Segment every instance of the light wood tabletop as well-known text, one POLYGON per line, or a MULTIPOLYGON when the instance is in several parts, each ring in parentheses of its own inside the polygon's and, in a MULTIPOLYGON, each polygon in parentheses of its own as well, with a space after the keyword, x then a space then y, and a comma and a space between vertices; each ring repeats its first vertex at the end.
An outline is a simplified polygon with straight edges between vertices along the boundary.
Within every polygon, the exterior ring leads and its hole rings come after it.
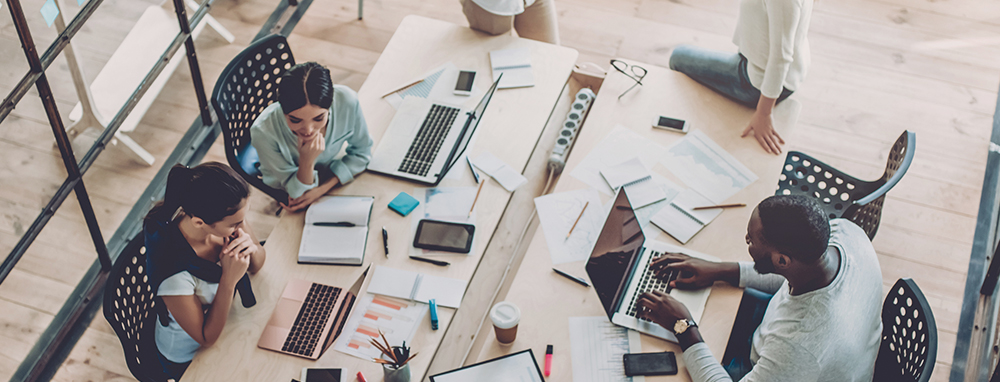
MULTIPOLYGON (((314 361, 260 349, 256 344, 286 283, 294 278, 348 288, 370 264, 381 265, 439 276, 470 280, 512 194, 490 180, 483 188, 476 207, 476 244, 471 254, 435 257, 452 263, 449 267, 441 267, 408 259, 407 255, 413 239, 410 233, 412 215, 403 218, 386 206, 401 191, 412 193, 418 184, 370 173, 362 173, 352 183, 335 189, 332 194, 351 195, 371 195, 375 197, 363 267, 296 264, 296 260, 305 214, 285 212, 265 244, 269 256, 262 270, 251 278, 258 303, 248 310, 235 302, 223 333, 217 343, 200 351, 182 378, 186 381, 287 381, 298 377, 302 367, 342 367, 352 376, 360 370, 371 380, 381 380, 380 365, 329 349, 319 360, 314 361), (389 232, 389 258, 384 255, 380 229, 383 225, 389 232)), ((575 50, 506 35, 488 36, 457 25, 417 16, 408 16, 401 23, 359 92, 360 103, 376 147, 394 114, 394 109, 381 96, 446 63, 452 62, 459 68, 477 70, 476 86, 484 92, 492 83, 488 53, 493 50, 522 47, 530 49, 535 83, 533 87, 497 90, 476 132, 476 142, 469 150, 472 158, 487 150, 519 172, 523 169, 579 54, 575 50)), ((440 330, 432 331, 428 314, 409 345, 419 355, 410 362, 414 381, 422 378, 456 310, 439 307, 440 330)), ((458 163, 453 170, 462 173, 458 178, 442 180, 441 187, 472 187, 476 185, 466 163, 458 163)), ((473 108, 481 93, 468 106, 473 108)))
MULTIPOLYGON (((747 222, 754 206, 762 199, 774 193, 785 155, 766 154, 753 137, 739 138, 754 110, 739 105, 697 83, 686 76, 668 69, 629 60, 623 61, 646 68, 649 72, 638 86, 619 100, 619 95, 635 84, 633 80, 611 69, 584 124, 554 193, 589 188, 586 184, 569 174, 618 124, 649 140, 668 147, 686 136, 681 134, 650 127, 654 117, 658 115, 687 120, 693 130, 701 131, 740 161, 760 178, 724 202, 746 203, 747 207, 726 209, 683 247, 715 256, 725 261, 750 261, 744 238, 747 222)), ((483 344, 465 362, 471 364, 528 348, 532 348, 539 365, 543 365, 547 345, 554 344, 553 371, 547 381, 573 381, 568 317, 607 316, 593 287, 585 287, 555 273, 545 237, 539 227, 506 294, 496 299, 514 302, 522 313, 516 341, 510 345, 499 345, 488 319, 479 334, 483 344)), ((700 324, 703 335, 716 358, 723 355, 741 296, 741 289, 719 282, 713 288, 700 324)), ((680 373, 671 377, 646 377, 650 380, 689 380, 678 345, 642 334, 642 352, 671 351, 676 353, 680 373)), ((774 118, 776 129, 787 141, 794 127, 800 106, 793 98, 775 107, 774 118)), ((554 265, 559 269, 588 280, 583 261, 554 265)), ((674 245, 682 245, 655 227, 656 237, 646 237, 647 242, 655 240, 674 245)), ((686 187, 666 168, 659 163, 650 170, 686 187)), ((622 162, 638 153, 622 153, 622 162)), ((607 203, 611 196, 601 194, 602 203, 607 203)))

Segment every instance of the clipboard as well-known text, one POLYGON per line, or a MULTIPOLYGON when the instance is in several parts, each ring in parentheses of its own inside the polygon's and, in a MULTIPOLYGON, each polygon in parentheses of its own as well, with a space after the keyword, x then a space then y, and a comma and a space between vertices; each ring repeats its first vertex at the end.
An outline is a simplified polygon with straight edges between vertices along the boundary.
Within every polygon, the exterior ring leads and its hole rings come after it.
POLYGON ((494 382, 517 380, 536 382, 541 382, 545 380, 531 349, 525 350, 438 374, 429 377, 431 382, 457 382, 461 381, 494 382))

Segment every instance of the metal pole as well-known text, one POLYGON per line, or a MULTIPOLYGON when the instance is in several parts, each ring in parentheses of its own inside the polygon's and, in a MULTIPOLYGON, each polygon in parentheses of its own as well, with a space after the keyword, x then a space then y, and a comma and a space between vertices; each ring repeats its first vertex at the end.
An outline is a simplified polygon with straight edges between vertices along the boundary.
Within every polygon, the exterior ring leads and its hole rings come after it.
MULTIPOLYGON (((203 84, 195 50, 193 39, 191 35, 191 30, 183 0, 173 0, 175 10, 182 33, 187 35, 185 42, 185 48, 192 78, 201 114, 203 124, 208 125, 212 124, 212 118, 203 84)), ((207 8, 210 6, 206 3, 203 7, 207 8)))

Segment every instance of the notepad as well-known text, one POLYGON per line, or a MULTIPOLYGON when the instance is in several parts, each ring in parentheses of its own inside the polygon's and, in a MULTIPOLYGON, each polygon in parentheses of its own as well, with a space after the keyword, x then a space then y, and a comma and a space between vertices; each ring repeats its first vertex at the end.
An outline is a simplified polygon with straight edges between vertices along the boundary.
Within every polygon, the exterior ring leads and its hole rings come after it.
POLYGON ((490 52, 490 56, 493 78, 495 82, 503 73, 503 77, 498 85, 499 89, 534 86, 534 81, 531 63, 531 52, 529 48, 516 48, 493 51, 490 52))
POLYGON ((461 303, 467 284, 465 280, 428 275, 421 273, 397 269, 381 266, 377 266, 368 286, 367 292, 427 303, 431 299, 435 299, 437 305, 448 307, 457 308, 461 303))
POLYGON ((632 204, 633 209, 638 209, 666 198, 666 195, 662 189, 652 181, 652 176, 641 162, 638 157, 635 157, 622 163, 604 168, 599 172, 611 188, 617 191, 618 188, 624 187, 629 199, 632 204))
POLYGON ((693 210, 694 207, 713 205, 711 201, 692 189, 685 189, 673 199, 670 205, 664 208, 650 219, 651 222, 683 244, 685 244, 705 226, 722 213, 722 209, 693 210))
POLYGON ((374 197, 368 196, 324 196, 310 206, 307 211, 298 256, 298 263, 313 263, 347 265, 361 265, 364 257, 368 233, 368 228, 374 197))

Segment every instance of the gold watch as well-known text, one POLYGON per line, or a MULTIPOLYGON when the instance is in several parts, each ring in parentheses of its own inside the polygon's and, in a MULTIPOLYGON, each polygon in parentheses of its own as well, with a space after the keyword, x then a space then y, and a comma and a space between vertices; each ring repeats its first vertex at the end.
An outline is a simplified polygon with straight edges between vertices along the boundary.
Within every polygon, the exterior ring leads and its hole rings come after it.
POLYGON ((675 335, 680 335, 686 332, 689 328, 698 326, 693 319, 679 319, 674 323, 673 331, 675 335))

